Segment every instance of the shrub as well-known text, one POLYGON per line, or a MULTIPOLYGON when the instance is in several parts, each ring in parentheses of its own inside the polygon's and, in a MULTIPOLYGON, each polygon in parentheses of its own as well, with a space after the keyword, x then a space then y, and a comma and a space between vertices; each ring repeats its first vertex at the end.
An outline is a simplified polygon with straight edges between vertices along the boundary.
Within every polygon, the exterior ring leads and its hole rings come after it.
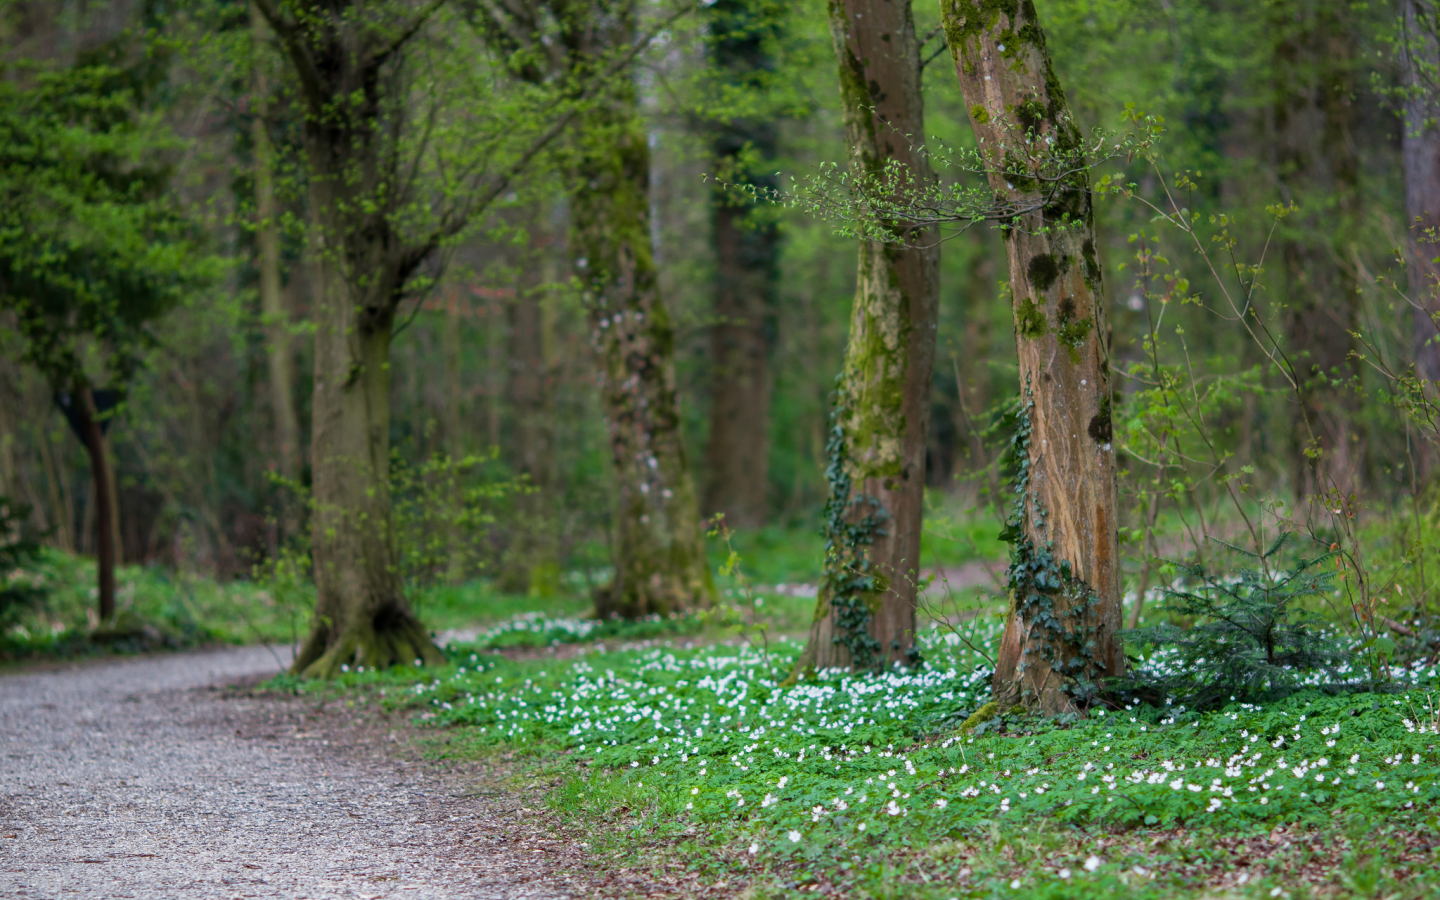
POLYGON ((1158 691, 1193 708, 1212 708, 1230 699, 1250 699, 1287 694, 1311 680, 1315 672, 1331 675, 1346 661, 1347 654, 1319 616, 1302 608, 1300 601, 1332 590, 1332 577, 1320 568, 1333 554, 1303 559, 1288 568, 1275 564, 1290 535, 1282 534, 1267 551, 1257 554, 1226 544, 1228 548, 1249 558, 1255 564, 1232 575, 1215 575, 1200 565, 1177 564, 1184 574, 1176 586, 1164 589, 1158 610, 1173 620, 1155 626, 1123 632, 1127 643, 1162 649, 1140 664, 1123 684, 1145 692, 1158 691), (1173 623, 1174 618, 1193 622, 1188 628, 1173 623))
POLYGON ((34 568, 41 552, 37 537, 28 526, 30 507, 0 494, 0 630, 9 627, 24 611, 42 605, 46 595, 43 581, 34 568))

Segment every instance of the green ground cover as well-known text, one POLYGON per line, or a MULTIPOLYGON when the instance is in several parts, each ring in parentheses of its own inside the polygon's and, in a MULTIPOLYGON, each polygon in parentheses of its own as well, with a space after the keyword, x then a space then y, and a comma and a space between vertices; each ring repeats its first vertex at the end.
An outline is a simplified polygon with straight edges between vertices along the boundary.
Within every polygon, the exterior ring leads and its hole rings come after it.
MULTIPOLYGON (((220 583, 202 575, 155 566, 121 566, 117 571, 117 621, 104 628, 95 619, 95 570, 91 559, 46 548, 24 577, 45 589, 44 603, 19 615, 0 632, 0 660, 183 648, 219 643, 294 643, 305 635, 313 607, 313 591, 303 566, 284 560, 259 579, 220 583)), ((485 577, 461 584, 412 586, 410 600, 428 627, 436 633, 479 632, 503 626, 485 642, 491 646, 537 646, 618 636, 632 639, 698 633, 724 624, 715 616, 679 621, 618 626, 589 621, 588 589, 609 575, 605 569, 574 569, 563 579, 567 591, 557 596, 535 597, 499 592, 485 577), (533 628, 544 617, 541 632, 533 628)), ((707 543, 713 568, 719 570, 732 548, 744 559, 743 571, 718 577, 718 586, 732 602, 744 602, 747 586, 768 588, 758 597, 765 625, 773 634, 802 633, 810 622, 823 549, 821 535, 812 529, 771 527, 733 533, 729 545, 714 536, 707 543)), ((959 565, 979 558, 994 559, 1003 555, 989 518, 950 512, 937 500, 930 525, 929 546, 936 565, 959 565)))
MULTIPOLYGON (((693 888, 756 896, 957 897, 1429 896, 1440 890, 1432 846, 1440 846, 1439 682, 1430 666, 1395 670, 1396 681, 1380 692, 1305 690, 1267 703, 1231 703, 1211 712, 1132 704, 1058 721, 1004 712, 988 704, 988 655, 1003 610, 976 589, 932 592, 921 669, 876 675, 829 674, 784 688, 813 609, 820 543, 810 532, 766 528, 709 544, 726 604, 703 615, 628 623, 594 621, 581 588, 605 572, 571 572, 572 594, 551 599, 499 594, 484 581, 414 591, 413 598, 428 625, 452 640, 445 668, 345 673, 337 684, 282 682, 287 689, 370 698, 414 717, 422 743, 447 756, 519 758, 521 775, 550 785, 548 801, 562 823, 583 832, 596 866, 642 869, 683 896, 693 888), (724 566, 732 548, 744 562, 738 570, 724 566), (968 644, 936 617, 960 623, 968 644)), ((225 584, 157 568, 126 567, 120 571, 121 618, 153 629, 163 646, 293 640, 308 624, 310 593, 303 578, 225 584)), ((46 603, 6 630, 0 650, 11 657, 157 649, 150 639, 92 640, 93 569, 89 561, 48 552, 33 573, 50 589, 46 603)), ((990 520, 933 512, 927 527, 927 558, 951 568, 999 557, 990 520)))
POLYGON ((1429 858, 1440 791, 1435 669, 1397 670, 1393 693, 1304 691, 1264 704, 1232 703, 1213 713, 1135 705, 1059 720, 997 714, 988 701, 988 665, 979 654, 937 629, 928 634, 922 668, 879 675, 826 674, 790 688, 781 686, 801 645, 651 641, 570 658, 508 658, 479 647, 451 647, 452 664, 442 670, 346 673, 338 685, 297 685, 301 690, 356 690, 410 711, 446 738, 439 752, 472 756, 523 753, 530 774, 552 778, 551 806, 591 836, 592 851, 611 863, 665 871, 679 864, 713 882, 740 881, 763 897, 815 890, 856 897, 1189 896, 1216 890, 1243 897, 1327 895, 1426 896, 1440 889, 1440 876, 1417 860, 1429 858))

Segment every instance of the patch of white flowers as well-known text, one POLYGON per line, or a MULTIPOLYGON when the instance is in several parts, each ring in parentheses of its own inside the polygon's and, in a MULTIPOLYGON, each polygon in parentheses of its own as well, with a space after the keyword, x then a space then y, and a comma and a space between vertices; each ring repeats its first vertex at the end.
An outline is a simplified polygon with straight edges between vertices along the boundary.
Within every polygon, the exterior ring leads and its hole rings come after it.
MULTIPOLYGON (((492 673, 474 656, 471 669, 414 685, 416 695, 431 696, 440 722, 467 722, 492 738, 516 741, 543 739, 567 743, 591 765, 631 772, 655 801, 698 820, 742 819, 795 844, 814 832, 868 836, 883 829, 949 825, 1008 815, 1058 815, 1075 822, 1132 809, 1171 821, 1323 813, 1364 793, 1371 804, 1387 784, 1397 785, 1394 804, 1440 801, 1434 729, 1410 701, 1364 701, 1364 729, 1351 724, 1360 713, 1338 698, 1268 709, 1244 703, 1204 716, 1177 706, 1156 712, 1127 708, 1093 713, 1070 727, 1032 736, 957 734, 954 727, 988 699, 988 669, 977 655, 934 631, 921 642, 926 661, 914 668, 860 675, 831 669, 793 686, 781 686, 801 645, 781 641, 767 652, 748 646, 718 646, 689 650, 657 647, 567 662, 557 677, 509 678, 492 673), (1374 740, 1375 729, 1386 730, 1383 745, 1374 740), (1349 759, 1343 773, 1329 761, 1349 759)), ((515 619, 500 628, 549 628, 559 620, 515 619)), ((1414 670, 1407 677, 1432 683, 1434 673, 1414 670)), ((1092 856, 1082 870, 1093 873, 1103 862, 1092 856)))

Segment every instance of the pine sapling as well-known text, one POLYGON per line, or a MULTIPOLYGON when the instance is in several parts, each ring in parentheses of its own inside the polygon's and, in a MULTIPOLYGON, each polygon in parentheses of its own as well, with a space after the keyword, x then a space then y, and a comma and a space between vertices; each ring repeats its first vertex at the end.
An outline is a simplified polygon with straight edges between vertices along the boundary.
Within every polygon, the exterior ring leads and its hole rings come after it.
POLYGON ((1125 682, 1129 688, 1157 690, 1193 708, 1210 708, 1226 700, 1282 695, 1297 689, 1306 675, 1317 672, 1333 673, 1348 657, 1333 635, 1327 634, 1321 619, 1301 604, 1332 589, 1332 577, 1322 567, 1334 554, 1301 559, 1289 568, 1275 564, 1290 535, 1282 534, 1266 551, 1257 554, 1217 541, 1254 562, 1234 574, 1211 574, 1203 565, 1177 564, 1183 575, 1179 586, 1163 589, 1158 611, 1171 621, 1125 633, 1126 643, 1159 650, 1125 682), (1175 624, 1175 620, 1190 621, 1189 628, 1175 624))

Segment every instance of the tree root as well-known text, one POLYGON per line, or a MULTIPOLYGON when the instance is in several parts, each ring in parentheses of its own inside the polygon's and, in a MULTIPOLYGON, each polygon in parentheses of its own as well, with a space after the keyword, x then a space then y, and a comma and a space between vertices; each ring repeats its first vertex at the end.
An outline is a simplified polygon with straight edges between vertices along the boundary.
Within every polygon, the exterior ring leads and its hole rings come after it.
POLYGON ((446 658, 416 618, 407 611, 391 607, 370 619, 363 618, 352 622, 336 634, 328 624, 318 624, 295 659, 290 672, 306 678, 329 679, 339 674, 344 666, 361 666, 378 669, 399 665, 443 665, 446 658))

